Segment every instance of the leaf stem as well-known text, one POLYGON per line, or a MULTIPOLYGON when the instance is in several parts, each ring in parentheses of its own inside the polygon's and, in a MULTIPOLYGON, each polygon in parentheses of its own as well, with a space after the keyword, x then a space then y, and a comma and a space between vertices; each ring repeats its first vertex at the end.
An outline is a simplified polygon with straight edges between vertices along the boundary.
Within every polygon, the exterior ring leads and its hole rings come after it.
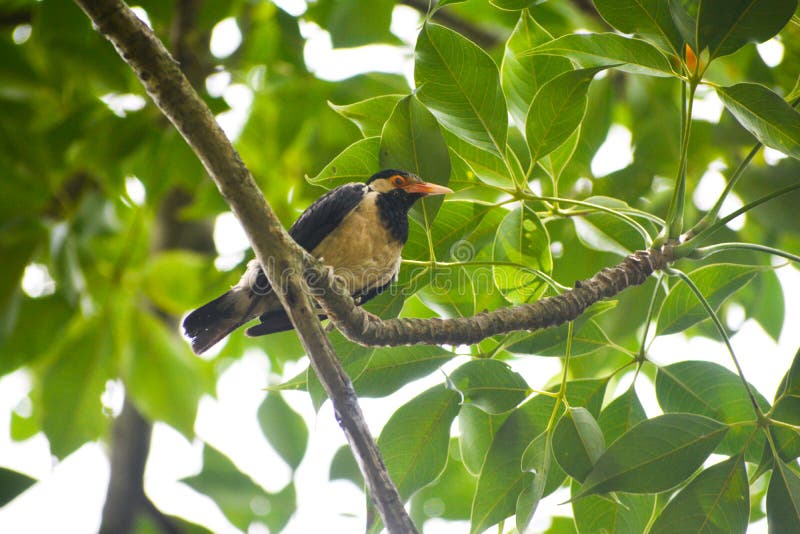
POLYGON ((689 256, 693 259, 704 259, 714 254, 730 250, 752 250, 766 253, 781 257, 800 264, 800 256, 778 249, 764 245, 739 242, 731 242, 729 243, 720 243, 697 249, 689 256))
POLYGON ((707 227, 702 229, 698 232, 689 240, 673 248, 674 258, 688 257, 701 241, 712 234, 732 220, 741 215, 768 201, 798 189, 800 189, 800 181, 772 192, 756 200, 745 205, 707 227))
POLYGON ((640 224, 630 217, 612 208, 584 201, 564 198, 535 195, 523 193, 524 200, 559 202, 587 207, 601 211, 609 214, 620 219, 636 230, 643 238, 646 247, 648 247, 652 241, 652 239, 647 231, 640 224))
POLYGON ((546 431, 550 431, 557 415, 562 402, 568 407, 566 400, 567 378, 571 354, 572 343, 574 331, 574 322, 570 321, 568 324, 568 330, 566 342, 564 365, 560 387, 556 399, 555 404, 546 428, 546 431))
POLYGON ((693 102, 698 80, 690 78, 687 91, 686 83, 682 83, 682 137, 678 173, 666 220, 667 224, 667 240, 677 240, 682 232, 685 207, 687 160, 692 120, 693 102))
POLYGON ((661 282, 663 278, 663 274, 659 273, 649 304, 647 313, 644 324, 644 329, 642 334, 640 348, 638 354, 637 361, 642 362, 644 361, 647 350, 646 340, 649 332, 650 324, 652 319, 657 295, 661 286, 661 282))
POLYGON ((764 419, 764 416, 746 379, 731 344, 730 339, 722 323, 713 308, 701 292, 688 275, 679 270, 668 267, 663 270, 671 275, 677 276, 684 281, 701 303, 712 320, 728 350, 735 367, 750 400, 758 420, 764 419))
MULTIPOLYGON (((745 170, 755 156, 763 146, 762 142, 756 142, 745 158, 742 160, 734 171, 720 196, 712 208, 703 217, 697 224, 688 231, 684 237, 685 241, 697 234, 713 223, 720 211, 725 200, 735 186, 745 170)), ((792 107, 796 107, 800 101, 800 96, 789 103, 792 107)))

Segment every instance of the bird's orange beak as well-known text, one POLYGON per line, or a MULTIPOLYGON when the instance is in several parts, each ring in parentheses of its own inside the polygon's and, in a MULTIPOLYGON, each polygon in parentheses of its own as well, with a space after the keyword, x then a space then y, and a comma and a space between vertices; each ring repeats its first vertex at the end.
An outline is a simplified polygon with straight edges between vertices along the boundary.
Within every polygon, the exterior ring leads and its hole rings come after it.
POLYGON ((412 182, 404 188, 407 193, 419 193, 425 195, 437 195, 453 193, 451 189, 447 187, 432 183, 424 182, 412 182))

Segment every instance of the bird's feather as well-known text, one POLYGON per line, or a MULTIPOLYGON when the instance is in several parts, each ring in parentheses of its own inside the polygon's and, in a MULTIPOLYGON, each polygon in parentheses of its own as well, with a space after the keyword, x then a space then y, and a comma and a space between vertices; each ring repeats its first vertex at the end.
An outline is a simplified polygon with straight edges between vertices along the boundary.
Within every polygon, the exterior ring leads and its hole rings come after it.
POLYGON ((329 191, 307 208, 289 230, 290 236, 301 246, 309 252, 313 251, 342 221, 359 203, 367 192, 368 188, 365 184, 355 183, 350 183, 329 191))

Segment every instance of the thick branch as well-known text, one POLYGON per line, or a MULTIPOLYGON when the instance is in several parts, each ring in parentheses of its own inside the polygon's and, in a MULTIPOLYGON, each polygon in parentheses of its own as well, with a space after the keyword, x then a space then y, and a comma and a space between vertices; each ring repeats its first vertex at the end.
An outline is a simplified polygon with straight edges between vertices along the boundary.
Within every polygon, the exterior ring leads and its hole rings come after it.
POLYGON ((342 369, 328 339, 323 331, 301 278, 302 251, 287 234, 257 187, 252 177, 205 105, 195 92, 163 45, 121 0, 75 0, 95 24, 99 32, 112 42, 121 56, 134 70, 152 99, 180 132, 198 156, 228 203, 241 222, 260 262, 299 334, 313 367, 333 404, 342 427, 358 460, 377 508, 390 532, 416 532, 415 528, 408 516, 390 479, 364 419, 349 379, 342 369))
POLYGON ((421 344, 473 344, 493 335, 522 330, 533 330, 560 325, 577 318, 591 305, 603 299, 612 297, 628 287, 644 283, 651 273, 665 267, 671 260, 671 249, 666 247, 658 250, 637 251, 615 267, 605 268, 588 280, 576 283, 575 288, 560 295, 541 299, 533 303, 481 313, 474 316, 448 319, 422 319, 408 318, 383 320, 354 305, 352 299, 343 291, 330 269, 320 268, 316 263, 307 270, 307 282, 315 291, 315 296, 340 331, 351 340, 367 346, 391 346, 421 344))

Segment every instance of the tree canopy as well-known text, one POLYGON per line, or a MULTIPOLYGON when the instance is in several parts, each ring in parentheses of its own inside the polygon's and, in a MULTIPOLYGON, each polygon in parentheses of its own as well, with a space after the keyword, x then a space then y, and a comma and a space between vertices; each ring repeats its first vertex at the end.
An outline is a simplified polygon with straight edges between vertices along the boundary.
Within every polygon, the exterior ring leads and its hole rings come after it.
MULTIPOLYGON (((425 321, 392 322, 417 344, 397 347, 389 338, 360 339, 344 313, 327 337, 360 398, 386 397, 425 377, 435 385, 397 406, 382 429, 372 429, 392 482, 418 530, 431 518, 469 521, 469 531, 528 529, 541 499, 561 490, 571 517, 555 519, 548 532, 742 532, 765 516, 771 532, 792 532, 800 523, 800 351, 789 366, 772 370, 782 378, 776 392, 761 392, 749 383, 739 361, 760 358, 768 367, 775 354, 735 353, 731 340, 746 321, 754 321, 777 342, 793 295, 784 293, 775 271, 796 268, 800 258, 800 111, 800 22, 796 0, 522 0, 416 1, 318 0, 299 7, 281 3, 141 0, 135 10, 164 44, 202 101, 215 114, 277 217, 287 226, 325 189, 365 179, 381 168, 403 168, 456 191, 445 199, 427 199, 413 208, 398 281, 364 308, 382 320, 481 317, 498 327, 472 344, 435 342, 447 325, 425 321), (380 44, 410 57, 411 72, 366 72, 333 82, 313 67, 310 40, 326 31, 334 50, 380 44), (665 363, 650 354, 670 334, 706 338, 728 348, 727 365, 706 361, 701 354, 677 354, 665 363), (559 361, 560 372, 545 378, 529 375, 530 361, 559 361), (227 28, 242 39, 224 52, 209 45, 227 28), (505 318, 542 313, 542 322, 510 328, 505 318), (413 43, 404 40, 397 21, 415 14, 413 43), (646 411, 638 392, 644 388, 658 401, 646 411)), ((326 401, 327 382, 311 368, 290 377, 284 372, 306 355, 295 331, 254 339, 235 332, 210 359, 195 357, 176 326, 180 316, 234 285, 252 253, 225 249, 231 209, 208 162, 185 142, 193 116, 174 128, 170 102, 155 104, 142 86, 164 74, 129 67, 136 59, 114 49, 76 4, 57 0, 11 0, 0 6, 0 321, 0 375, 22 372, 30 378, 27 407, 11 414, 10 435, 17 442, 43 432, 53 456, 62 460, 87 442, 108 442, 112 476, 101 526, 107 532, 198 531, 205 527, 166 514, 144 493, 143 474, 152 423, 163 422, 192 440, 200 399, 214 394, 218 377, 249 351, 257 351, 282 382, 269 384, 257 417, 267 441, 293 471, 303 462, 311 426, 283 399, 287 391, 303 391, 316 410, 326 401), (125 401, 121 412, 102 400, 122 384, 125 401)), ((279 533, 296 511, 295 484, 270 494, 218 449, 205 444, 202 471, 183 482, 213 499, 233 526, 245 531, 258 522, 279 533), (266 514, 250 505, 257 496, 271 503, 266 514)), ((0 468, 0 507, 36 482, 8 466, 0 468)), ((329 474, 365 486, 349 448, 336 452, 329 474)), ((367 531, 379 532, 382 521, 367 499, 367 531)))

